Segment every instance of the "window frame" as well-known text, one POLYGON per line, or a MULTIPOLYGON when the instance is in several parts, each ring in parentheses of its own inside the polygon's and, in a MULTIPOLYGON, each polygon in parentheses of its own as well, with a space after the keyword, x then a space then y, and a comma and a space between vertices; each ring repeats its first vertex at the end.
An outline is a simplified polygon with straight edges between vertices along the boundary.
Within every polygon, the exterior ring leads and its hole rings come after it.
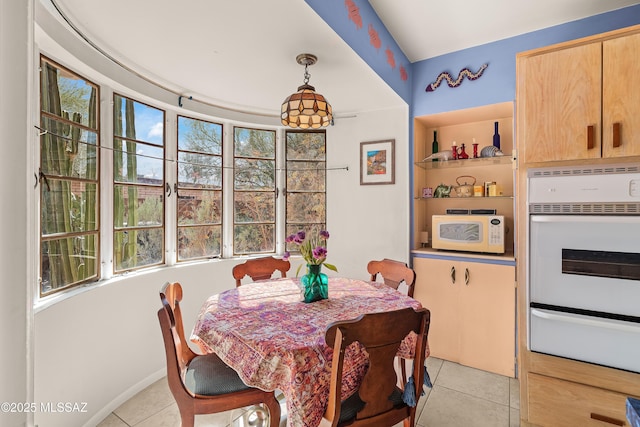
MULTIPOLYGON (((82 286, 88 283, 98 282, 101 278, 101 250, 102 246, 101 235, 100 206, 102 185, 101 172, 101 153, 102 145, 101 141, 102 131, 101 121, 100 98, 101 86, 83 75, 64 66, 41 53, 38 61, 40 72, 39 77, 38 112, 40 123, 40 134, 38 140, 38 160, 39 174, 38 178, 40 185, 38 200, 38 256, 39 260, 38 277, 38 294, 40 298, 46 297, 82 286), (61 135, 52 135, 43 125, 43 120, 56 120, 63 125, 73 126, 85 132, 91 132, 95 134, 95 178, 92 179, 61 175, 46 174, 42 171, 43 163, 42 155, 44 141, 49 137, 68 139, 61 135), (51 190, 49 180, 67 182, 70 188, 75 184, 95 184, 94 207, 94 216, 95 228, 90 231, 85 230, 74 232, 54 232, 44 236, 42 219, 44 206, 43 192, 51 190), (95 128, 91 128, 89 124, 85 125, 52 113, 43 109, 44 80, 42 73, 46 72, 45 63, 84 82, 95 89, 95 118, 95 128), (57 240, 62 241, 61 237, 85 240, 86 236, 93 235, 95 240, 93 268, 94 274, 88 276, 83 279, 68 283, 44 292, 44 255, 43 250, 46 242, 51 242, 57 240)), ((90 144, 79 141, 78 144, 90 144)), ((50 257, 49 251, 46 258, 50 257)))
POLYGON ((224 195, 225 182, 224 165, 225 152, 224 145, 224 136, 226 128, 225 124, 214 121, 198 118, 183 114, 176 115, 176 153, 175 180, 174 191, 176 198, 175 208, 176 212, 175 225, 176 229, 175 236, 175 261, 178 263, 185 263, 203 259, 222 258, 225 238, 224 215, 225 204, 224 195), (180 190, 190 191, 213 192, 220 192, 220 208, 220 221, 206 224, 180 224, 180 190), (207 186, 190 188, 180 184, 180 152, 184 153, 214 157, 220 158, 220 184, 219 188, 212 188, 207 186), (180 149, 180 119, 183 118, 189 120, 202 122, 220 127, 220 154, 214 154, 199 151, 180 149), (180 259, 180 230, 184 229, 200 227, 208 227, 216 226, 220 227, 219 250, 217 255, 205 255, 180 259))
POLYGON ((278 249, 278 229, 277 225, 278 219, 278 144, 278 135, 277 130, 237 125, 233 125, 231 140, 233 148, 233 181, 230 186, 232 205, 232 212, 230 220, 231 226, 231 235, 229 244, 233 247, 232 257, 239 257, 255 255, 275 254, 278 249), (236 189, 237 160, 245 160, 261 162, 273 162, 273 188, 260 190, 254 189, 236 189), (236 194, 248 194, 250 193, 273 194, 273 202, 272 221, 267 220, 248 222, 237 222, 236 209, 236 194), (236 243, 236 226, 247 226, 245 225, 265 226, 265 225, 273 227, 273 244, 271 250, 251 251, 239 252, 236 243), (269 133, 273 134, 273 149, 272 156, 251 156, 244 154, 240 155, 236 154, 236 130, 255 131, 269 133))
MULTIPOLYGON (((168 184, 166 167, 167 151, 167 133, 166 129, 167 111, 163 109, 139 100, 135 97, 122 94, 114 91, 112 95, 113 104, 112 113, 113 131, 112 135, 113 145, 113 152, 111 165, 112 173, 111 191, 113 196, 111 200, 113 216, 112 227, 112 245, 111 250, 113 262, 112 275, 119 275, 134 271, 166 264, 167 233, 166 220, 166 211, 167 199, 165 192, 168 184), (116 149, 115 140, 119 139, 124 143, 130 141, 135 144, 136 151, 133 155, 137 163, 139 146, 159 148, 162 150, 162 172, 161 185, 153 185, 149 183, 140 182, 137 175, 134 181, 116 181, 115 161, 116 149), (127 188, 136 187, 136 189, 159 189, 162 208, 159 216, 160 225, 139 225, 118 227, 115 223, 117 219, 115 194, 117 186, 122 186, 127 188), (136 137, 132 138, 125 135, 116 135, 115 129, 116 125, 115 115, 116 101, 117 97, 127 100, 161 112, 163 125, 162 144, 160 145, 136 137), (161 230, 160 260, 142 265, 128 266, 118 270, 116 249, 116 236, 121 230, 125 234, 132 231, 138 236, 138 232, 150 231, 151 230, 161 230)), ((138 255, 138 246, 136 237, 136 258, 138 255)), ((145 156, 158 160, 156 156, 145 156)), ((126 154, 127 151, 120 151, 126 154)))
MULTIPOLYGON (((316 130, 290 130, 286 129, 284 133, 284 140, 285 152, 284 159, 285 181, 286 185, 285 198, 286 201, 285 206, 285 236, 290 235, 302 230, 308 233, 318 232, 321 230, 326 230, 326 217, 327 213, 326 190, 327 181, 326 179, 327 145, 326 130, 322 129, 316 130), (290 190, 288 185, 289 173, 292 170, 288 167, 289 162, 312 163, 323 164, 324 179, 322 191, 308 191, 290 190), (306 194, 310 193, 323 194, 324 221, 308 222, 294 221, 290 220, 289 204, 288 201, 291 194, 306 194), (324 141, 324 160, 302 159, 289 159, 288 154, 289 146, 287 142, 287 134, 322 134, 324 141), (291 226, 295 224, 296 230, 291 226)), ((298 253, 299 246, 295 245, 287 244, 285 250, 294 253, 298 253)))

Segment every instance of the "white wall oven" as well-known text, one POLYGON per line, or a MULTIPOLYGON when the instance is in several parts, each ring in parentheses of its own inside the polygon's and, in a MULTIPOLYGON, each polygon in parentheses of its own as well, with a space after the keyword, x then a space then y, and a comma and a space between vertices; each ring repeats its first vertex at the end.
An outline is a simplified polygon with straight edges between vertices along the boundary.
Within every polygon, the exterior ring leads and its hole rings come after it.
POLYGON ((640 164, 596 167, 582 167, 558 169, 531 169, 528 174, 529 252, 528 256, 529 292, 529 346, 531 351, 543 353, 640 373, 640 164))

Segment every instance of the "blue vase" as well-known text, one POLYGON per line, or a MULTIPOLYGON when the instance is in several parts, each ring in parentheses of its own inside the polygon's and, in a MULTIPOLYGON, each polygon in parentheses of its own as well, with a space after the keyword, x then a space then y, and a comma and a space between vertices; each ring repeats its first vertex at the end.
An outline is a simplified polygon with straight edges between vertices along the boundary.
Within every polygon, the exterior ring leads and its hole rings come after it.
POLYGON ((328 299, 328 278, 325 274, 321 272, 321 265, 313 265, 307 264, 307 273, 301 279, 303 296, 303 300, 305 303, 309 303, 320 300, 328 299))
POLYGON ((495 147, 498 149, 500 149, 500 136, 498 128, 499 124, 499 122, 495 122, 494 125, 493 145, 495 147))

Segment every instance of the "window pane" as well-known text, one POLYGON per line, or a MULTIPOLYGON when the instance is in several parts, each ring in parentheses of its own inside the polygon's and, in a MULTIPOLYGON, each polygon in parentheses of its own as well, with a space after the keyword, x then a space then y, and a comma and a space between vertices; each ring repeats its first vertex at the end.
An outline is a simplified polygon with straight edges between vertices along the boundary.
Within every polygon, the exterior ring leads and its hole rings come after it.
POLYGON ((61 233, 76 233, 97 230, 97 214, 98 208, 97 187, 95 183, 49 179, 41 184, 41 234, 44 236, 61 233))
POLYGON ((258 193, 250 192, 236 192, 234 195, 234 223, 266 222, 271 222, 275 221, 275 193, 271 192, 258 193))
POLYGON ((178 183, 181 186, 218 189, 222 187, 222 157, 218 156, 212 156, 195 154, 191 153, 179 152, 178 183))
POLYGON ((249 157, 258 158, 275 159, 275 132, 263 130, 234 127, 234 152, 236 157, 249 157))
MULTIPOLYGON (((311 132, 286 131, 286 156, 287 160, 286 181, 286 235, 290 235, 302 230, 308 233, 316 233, 325 229, 326 215, 326 131, 311 132)), ((286 250, 293 251, 298 251, 297 245, 286 244, 286 250)))
POLYGON ((43 241, 41 245, 41 296, 60 289, 98 278, 98 263, 96 259, 98 239, 97 233, 43 241))
POLYGON ((217 155, 222 155, 222 125, 179 116, 178 119, 178 150, 217 155))
POLYGON ((235 190, 255 190, 266 189, 273 190, 275 187, 275 161, 266 160, 244 159, 235 159, 234 178, 235 190))
POLYGON ((191 227, 180 227, 178 230, 178 261, 197 258, 214 257, 220 256, 221 252, 221 226, 195 226, 191 227))
POLYGON ((41 68, 41 111, 84 125, 83 126, 98 130, 97 87, 74 73, 63 68, 42 57, 41 68))
POLYGON ((321 162, 287 161, 287 191, 325 191, 326 171, 325 162, 321 162))
POLYGON ((275 132, 257 129, 250 129, 234 127, 234 253, 239 254, 275 252, 276 185, 275 138, 275 132))
POLYGON ((41 138, 41 171, 46 175, 52 175, 74 177, 92 180, 97 180, 97 134, 65 122, 43 117, 41 121, 42 129, 48 131, 41 138))
POLYGON ((216 257, 221 255, 222 239, 222 191, 210 191, 214 190, 222 190, 223 180, 222 145, 223 125, 180 116, 178 116, 178 164, 177 225, 178 240, 177 261, 183 261, 192 259, 216 257))
POLYGON ((236 254, 262 253, 275 251, 275 225, 271 224, 250 224, 240 225, 236 224, 234 228, 234 249, 236 254))
POLYGON ((99 175, 99 158, 98 87, 74 73, 59 66, 46 58, 41 57, 40 123, 42 130, 40 141, 40 230, 41 236, 40 273, 41 279, 40 296, 99 278, 99 264, 96 259, 99 243, 98 217, 99 207, 98 181, 99 175))
POLYGON ((179 190, 178 203, 178 225, 209 224, 220 224, 222 220, 222 191, 179 190))
POLYGON ((287 197, 287 223, 325 223, 325 193, 289 193, 287 197))
POLYGON ((326 156, 325 147, 325 132, 287 132, 286 137, 287 160, 307 160, 324 161, 326 156))
POLYGON ((114 179, 116 182, 147 183, 159 185, 163 185, 164 163, 163 159, 164 155, 164 148, 142 143, 114 138, 114 179))
POLYGON ((128 185, 116 185, 114 188, 114 220, 116 228, 128 227, 151 226, 163 225, 164 210, 163 209, 163 187, 157 187, 140 186, 128 185))
POLYGON ((114 136, 150 143, 160 146, 164 146, 164 111, 118 95, 114 93, 114 136))
POLYGON ((113 121, 114 125, 114 153, 113 157, 114 179, 114 271, 118 272, 161 263, 164 261, 164 164, 164 127, 165 115, 164 111, 114 93, 113 121))
POLYGON ((115 271, 119 272, 140 267, 159 264, 163 261, 163 228, 152 228, 150 229, 137 229, 118 231, 114 232, 115 271))

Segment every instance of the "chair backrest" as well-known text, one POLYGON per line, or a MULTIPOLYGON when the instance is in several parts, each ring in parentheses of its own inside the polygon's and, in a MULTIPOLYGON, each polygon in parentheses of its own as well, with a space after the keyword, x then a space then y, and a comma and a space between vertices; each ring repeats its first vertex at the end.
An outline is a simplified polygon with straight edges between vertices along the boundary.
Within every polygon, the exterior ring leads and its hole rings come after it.
POLYGON ((290 268, 290 263, 288 260, 278 259, 270 256, 260 258, 250 259, 243 263, 235 266, 232 271, 233 276, 236 280, 236 285, 237 287, 241 285, 241 280, 246 276, 250 276, 253 281, 269 279, 276 271, 280 271, 281 277, 285 277, 290 268))
POLYGON ((167 375, 170 387, 173 393, 186 393, 191 394, 185 386, 183 382, 184 374, 189 363, 196 355, 189 347, 185 339, 180 303, 183 294, 181 284, 177 282, 173 283, 166 283, 162 288, 160 292, 160 298, 162 303, 162 307, 158 312, 159 319, 163 336, 167 361, 167 375))
POLYGON ((412 332, 417 333, 413 374, 416 400, 421 395, 424 378, 425 353, 431 313, 426 308, 417 309, 408 308, 395 311, 367 314, 363 315, 354 320, 336 322, 328 326, 325 336, 326 344, 333 348, 332 371, 329 401, 325 416, 334 426, 339 425, 341 406, 341 388, 344 353, 347 346, 356 340, 365 347, 369 357, 369 367, 358 390, 359 397, 364 404, 357 412, 354 427, 360 423, 378 426, 392 426, 409 417, 411 426, 415 421, 415 407, 411 407, 402 402, 402 391, 398 389, 394 360, 403 339, 412 332))
POLYGON ((385 258, 384 260, 378 261, 373 260, 368 263, 367 268, 368 272, 371 276, 370 281, 376 281, 378 273, 382 276, 386 285, 391 287, 397 290, 401 282, 406 283, 408 296, 413 297, 416 277, 416 273, 413 269, 409 268, 407 264, 402 262, 385 258))

